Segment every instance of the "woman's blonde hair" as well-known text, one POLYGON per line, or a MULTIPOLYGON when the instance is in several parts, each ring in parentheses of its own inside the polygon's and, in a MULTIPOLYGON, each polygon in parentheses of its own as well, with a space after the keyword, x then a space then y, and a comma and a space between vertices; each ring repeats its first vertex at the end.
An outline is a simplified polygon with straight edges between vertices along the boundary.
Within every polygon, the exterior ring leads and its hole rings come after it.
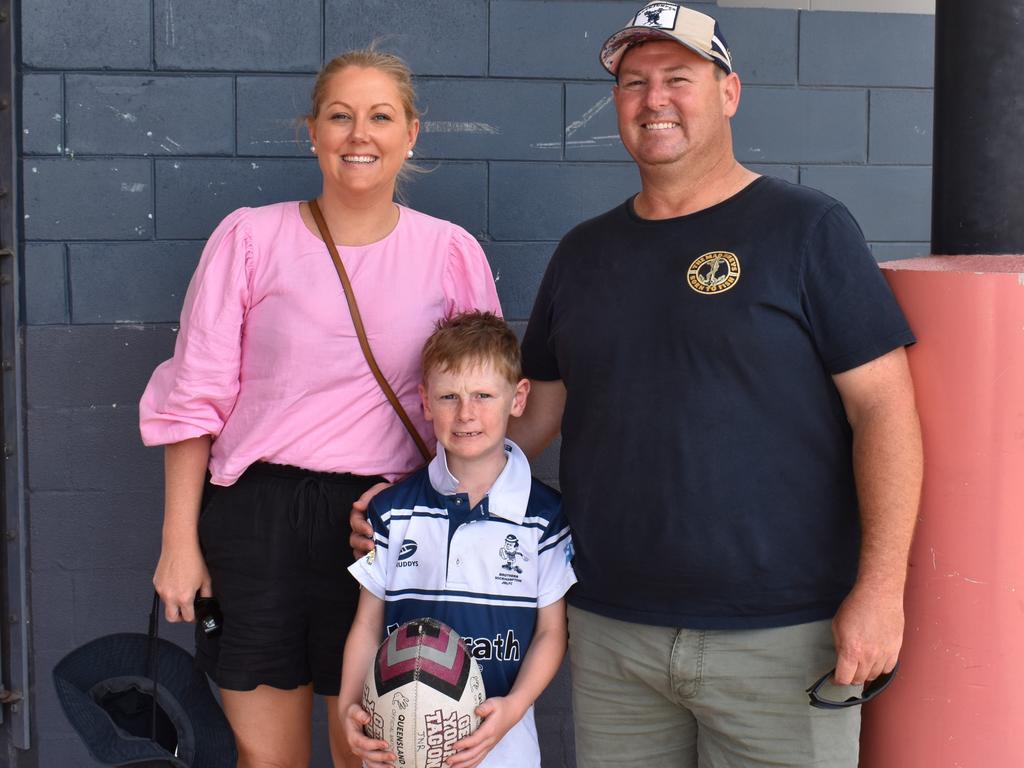
MULTIPOLYGON (((330 77, 349 67, 378 70, 390 76, 394 81, 399 93, 403 110, 408 123, 418 120, 420 115, 415 103, 416 95, 412 80, 412 73, 407 64, 397 55, 379 51, 372 45, 367 48, 352 50, 338 55, 325 64, 316 78, 311 95, 312 111, 303 117, 308 121, 313 121, 318 117, 321 105, 325 98, 330 77)), ((401 200, 405 199, 400 187, 415 173, 426 171, 406 159, 399 171, 396 186, 396 196, 401 200)))
POLYGON ((349 51, 333 58, 320 70, 311 93, 312 111, 306 115, 306 119, 315 119, 319 114, 320 105, 325 97, 328 82, 333 75, 350 66, 367 69, 375 69, 391 76, 398 89, 407 121, 411 123, 420 117, 415 104, 415 91, 413 86, 411 70, 401 58, 393 54, 378 51, 372 47, 349 51))

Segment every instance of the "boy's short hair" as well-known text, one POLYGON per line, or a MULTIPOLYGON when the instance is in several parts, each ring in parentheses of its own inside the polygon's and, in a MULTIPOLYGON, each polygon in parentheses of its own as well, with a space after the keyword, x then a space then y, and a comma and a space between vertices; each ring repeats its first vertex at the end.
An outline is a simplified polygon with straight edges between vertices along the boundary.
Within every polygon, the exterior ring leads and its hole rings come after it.
POLYGON ((504 320, 493 313, 475 310, 461 313, 438 321, 433 332, 424 345, 421 358, 421 365, 423 380, 433 371, 458 371, 475 364, 492 364, 497 372, 514 386, 521 378, 521 363, 519 342, 514 332, 504 320))

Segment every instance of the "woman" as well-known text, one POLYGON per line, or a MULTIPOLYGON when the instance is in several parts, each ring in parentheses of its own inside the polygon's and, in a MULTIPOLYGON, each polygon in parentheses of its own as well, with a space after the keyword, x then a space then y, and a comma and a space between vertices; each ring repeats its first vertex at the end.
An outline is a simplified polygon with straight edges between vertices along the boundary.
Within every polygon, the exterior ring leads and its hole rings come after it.
MULTIPOLYGON (((166 492, 162 550, 153 580, 170 621, 194 621, 194 598, 215 596, 223 616, 221 634, 197 631, 197 660, 217 684, 239 748, 239 765, 307 766, 313 692, 326 696, 334 766, 358 766, 344 741, 336 711, 342 649, 358 596, 349 574, 348 515, 352 502, 377 481, 394 479, 422 463, 420 453, 381 390, 362 353, 339 279, 307 203, 289 202, 233 212, 212 233, 186 296, 174 357, 157 368, 140 403, 141 432, 147 445, 165 444, 166 492)), ((398 58, 370 50, 346 53, 327 64, 315 83, 307 126, 324 180, 318 204, 350 278, 376 361, 425 439, 432 439, 418 408, 419 350, 437 318, 467 308, 500 310, 492 278, 480 245, 461 228, 393 203, 395 186, 416 141, 419 125, 409 70, 398 58)))

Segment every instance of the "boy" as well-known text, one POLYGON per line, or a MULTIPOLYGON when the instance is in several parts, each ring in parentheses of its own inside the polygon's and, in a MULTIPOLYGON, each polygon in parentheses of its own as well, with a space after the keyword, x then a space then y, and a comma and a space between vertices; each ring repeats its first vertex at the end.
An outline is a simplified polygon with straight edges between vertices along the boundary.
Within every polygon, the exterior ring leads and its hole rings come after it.
POLYGON ((339 706, 351 747, 369 768, 390 765, 397 759, 384 741, 366 738, 361 729, 369 718, 359 705, 364 680, 385 627, 390 631, 407 620, 430 616, 455 628, 479 663, 489 698, 476 709, 483 721, 475 733, 459 742, 448 764, 454 768, 540 768, 540 758, 532 705, 556 673, 565 652, 567 633, 563 595, 576 580, 571 567, 572 545, 557 493, 532 478, 524 453, 505 436, 509 417, 523 413, 530 383, 521 377, 519 344, 506 322, 490 313, 469 312, 441 322, 424 347, 422 358, 423 383, 419 386, 425 417, 433 424, 438 453, 428 466, 375 496, 368 509, 376 548, 349 569, 363 586, 357 613, 346 644, 339 706))

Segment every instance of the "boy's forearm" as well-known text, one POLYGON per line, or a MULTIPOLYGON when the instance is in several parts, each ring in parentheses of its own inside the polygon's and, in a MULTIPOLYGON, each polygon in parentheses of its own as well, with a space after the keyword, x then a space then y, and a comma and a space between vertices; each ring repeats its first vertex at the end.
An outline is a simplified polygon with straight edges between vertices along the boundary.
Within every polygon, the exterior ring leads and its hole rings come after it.
POLYGON ((343 670, 341 686, 339 694, 339 708, 343 709, 354 703, 361 703, 362 693, 362 687, 365 680, 367 671, 372 663, 376 649, 376 644, 363 638, 357 637, 350 633, 346 645, 343 660, 343 670))
POLYGON ((567 645, 567 636, 564 601, 560 600, 539 610, 538 627, 531 642, 515 682, 506 698, 511 703, 519 709, 522 716, 543 692, 557 673, 564 657, 567 645))
POLYGON ((344 711, 351 703, 361 704, 362 688, 380 642, 383 623, 383 604, 364 589, 360 596, 359 608, 348 635, 343 655, 342 679, 339 695, 339 710, 344 711))

